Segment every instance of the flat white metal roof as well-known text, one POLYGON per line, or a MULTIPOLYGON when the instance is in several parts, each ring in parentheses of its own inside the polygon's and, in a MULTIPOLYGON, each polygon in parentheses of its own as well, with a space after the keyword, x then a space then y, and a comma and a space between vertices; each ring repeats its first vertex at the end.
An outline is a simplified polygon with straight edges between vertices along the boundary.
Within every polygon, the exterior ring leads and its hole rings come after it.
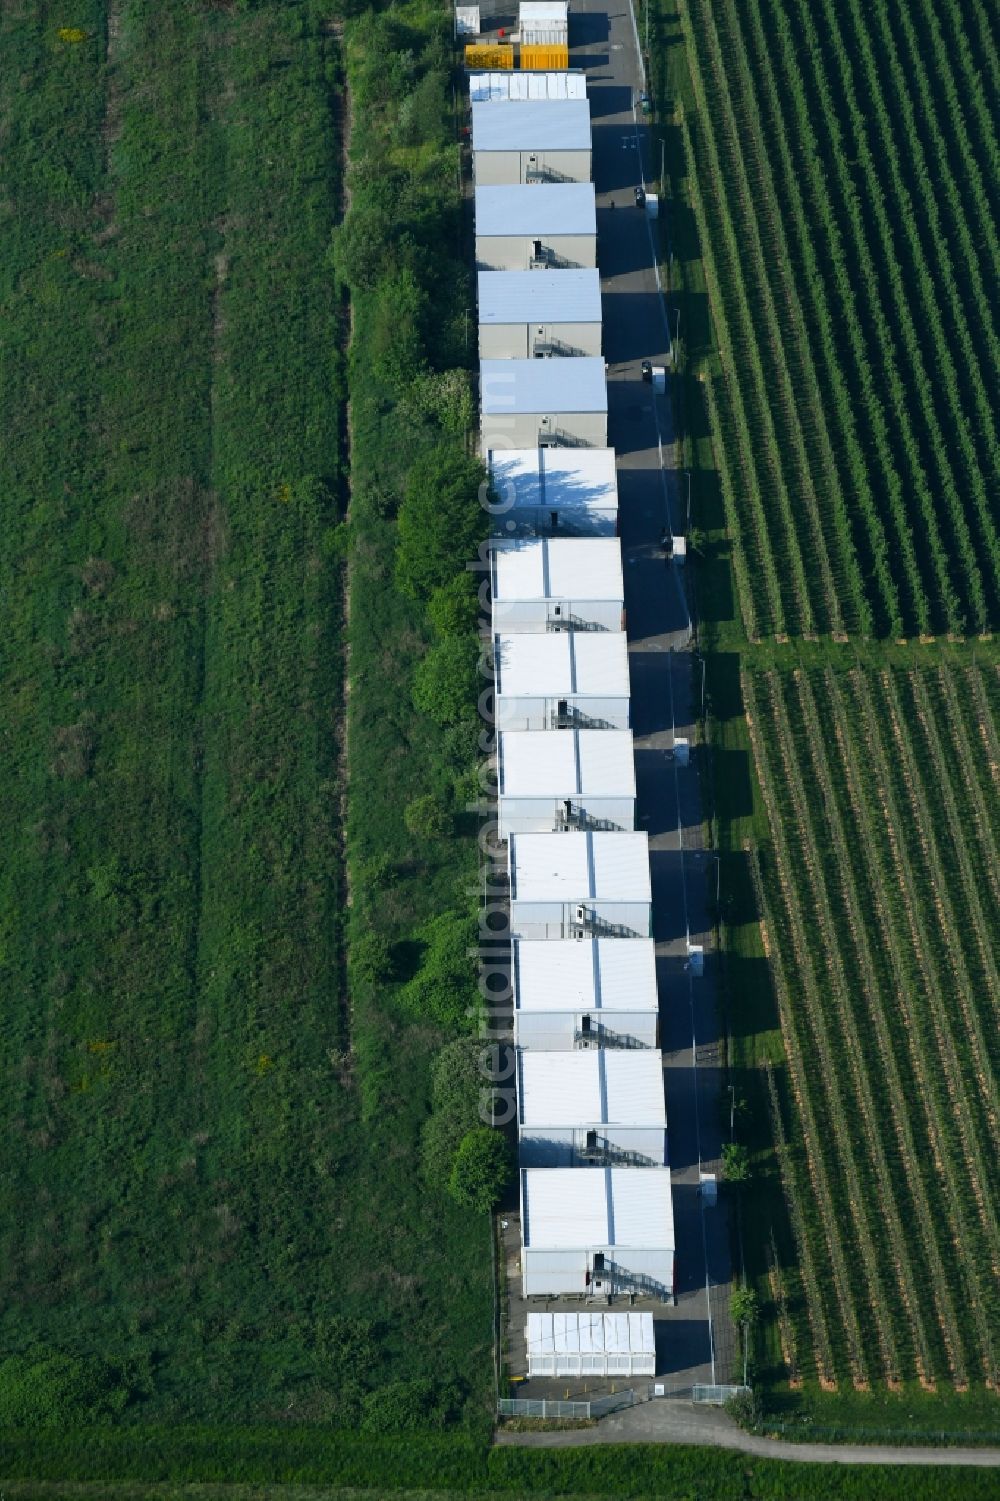
POLYGON ((512 506, 587 511, 618 511, 618 499, 615 450, 557 448, 490 450, 488 462, 493 485, 499 498, 512 506))
POLYGON ((491 100, 472 102, 472 152, 520 152, 589 151, 591 147, 590 105, 588 99, 564 99, 491 100))
POLYGON ((475 192, 475 228, 477 237, 512 236, 596 236, 596 202, 594 184, 576 182, 477 186, 475 192))
POLYGON ((500 794, 509 797, 561 797, 582 796, 634 797, 636 788, 633 739, 631 730, 608 730, 571 729, 557 732, 508 730, 500 732, 498 748, 498 777, 500 794))
POLYGON ((505 325, 535 322, 602 323, 602 309, 599 272, 595 268, 533 271, 483 271, 478 274, 478 317, 480 325, 505 325))
POLYGON ((547 359, 489 359, 480 362, 480 394, 483 413, 490 415, 539 414, 606 413, 608 409, 605 361, 599 357, 588 356, 547 359))
POLYGON ((526 21, 535 21, 560 22, 567 25, 569 8, 568 0, 520 0, 518 15, 519 23, 522 24, 526 21))
POLYGON ((513 961, 515 1004, 519 1011, 544 1012, 614 1011, 625 1012, 656 1012, 658 1008, 654 940, 650 938, 631 939, 590 937, 581 940, 514 940, 513 961))
POLYGON ((570 1168, 531 1168, 522 1170, 522 1235, 526 1248, 574 1250, 605 1246, 610 1247, 672 1250, 675 1244, 669 1167, 625 1168, 570 1168))
POLYGON ((561 1051, 519 1050, 518 1055, 518 1100, 520 1124, 529 1127, 591 1127, 596 1125, 667 1128, 661 1052, 652 1048, 629 1050, 603 1048, 583 1051, 561 1051))
POLYGON ((539 634, 523 633, 497 634, 494 639, 494 656, 497 692, 509 697, 519 696, 557 698, 574 695, 628 697, 630 693, 626 636, 620 632, 560 632, 539 634))
POLYGON ((583 71, 552 72, 531 71, 503 71, 505 72, 475 73, 468 75, 471 102, 487 101, 506 102, 527 99, 586 99, 586 79, 583 71))
POLYGON ((565 600, 618 602, 624 599, 621 543, 617 537, 572 538, 568 537, 501 539, 494 544, 492 555, 492 582, 494 602, 565 600))
POLYGON ((620 1353, 655 1355, 655 1338, 652 1312, 632 1312, 615 1313, 569 1312, 529 1312, 527 1316, 526 1341, 529 1356, 536 1358, 548 1355, 620 1353))
POLYGON ((644 831, 572 831, 556 833, 510 833, 508 853, 512 900, 528 902, 605 900, 647 902, 651 900, 648 836, 644 831))

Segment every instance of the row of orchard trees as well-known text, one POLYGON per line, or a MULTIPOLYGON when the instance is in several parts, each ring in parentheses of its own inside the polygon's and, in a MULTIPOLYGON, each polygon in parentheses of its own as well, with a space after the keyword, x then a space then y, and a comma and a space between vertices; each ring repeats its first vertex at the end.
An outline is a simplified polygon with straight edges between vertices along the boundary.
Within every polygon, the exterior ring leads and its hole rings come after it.
POLYGON ((997 1150, 1000 983, 994 939, 1000 919, 1000 819, 987 756, 997 743, 1000 694, 992 671, 941 668, 744 671, 743 690, 770 839, 764 854, 751 858, 788 1061, 787 1080, 771 1081, 775 1141, 797 1246, 799 1368, 811 1348, 818 1376, 829 1380, 951 1382, 960 1387, 1000 1377, 995 1269, 1000 1251, 1000 1173, 997 1150))
POLYGON ((1000 542, 994 505, 1000 462, 993 402, 1000 364, 994 316, 999 244, 988 202, 997 189, 1000 158, 986 100, 997 67, 987 28, 975 29, 982 60, 978 73, 962 25, 962 6, 872 4, 770 0, 739 7, 731 0, 683 0, 697 110, 681 128, 723 368, 708 397, 720 424, 720 459, 746 628, 751 637, 789 632, 874 635, 990 630, 1000 607, 1000 542))

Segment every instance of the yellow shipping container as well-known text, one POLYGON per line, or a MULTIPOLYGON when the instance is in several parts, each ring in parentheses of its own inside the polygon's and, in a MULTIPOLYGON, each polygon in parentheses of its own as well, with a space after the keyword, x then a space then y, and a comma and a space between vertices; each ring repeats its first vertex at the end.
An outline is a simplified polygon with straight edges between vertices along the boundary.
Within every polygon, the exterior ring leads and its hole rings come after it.
POLYGON ((552 71, 567 70, 569 66, 568 45, 562 44, 525 44, 520 46, 520 66, 521 70, 542 71, 552 71))
POLYGON ((514 66, 514 50, 511 44, 468 44, 465 48, 465 65, 467 69, 493 71, 512 70, 514 66))

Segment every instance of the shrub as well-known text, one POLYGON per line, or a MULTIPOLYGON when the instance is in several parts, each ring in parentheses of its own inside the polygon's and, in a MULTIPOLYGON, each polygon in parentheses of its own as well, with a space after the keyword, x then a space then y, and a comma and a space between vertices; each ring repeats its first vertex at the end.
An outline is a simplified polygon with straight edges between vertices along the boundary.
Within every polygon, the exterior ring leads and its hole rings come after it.
POLYGON ((463 571, 432 591, 428 603, 428 616, 438 636, 444 638, 458 636, 471 637, 477 629, 479 610, 476 585, 470 572, 463 571))
POLYGON ((419 933, 425 945, 420 967, 415 976, 402 990, 401 998, 408 1011, 424 1019, 431 1019, 453 1030, 468 1032, 481 1007, 468 950, 475 944, 475 927, 471 918, 463 913, 443 913, 429 920, 419 933))
POLYGON ((426 793, 413 800, 405 806, 403 815, 405 827, 411 835, 424 838, 440 837, 451 832, 453 824, 452 815, 447 805, 439 795, 434 793, 426 793))
POLYGON ((481 1071, 482 1044, 478 1039, 460 1038, 445 1045, 438 1054, 432 1068, 432 1114, 425 1124, 422 1135, 422 1164, 427 1181, 442 1190, 448 1189, 457 1152, 466 1134, 480 1123, 479 1108, 481 1091, 488 1084, 481 1071))
POLYGON ((382 934, 374 931, 363 932, 350 946, 350 967, 352 976, 363 983, 375 985, 391 979, 393 967, 390 945, 382 934))
POLYGON ((98 1358, 82 1359, 43 1348, 28 1353, 10 1356, 0 1364, 0 1427, 26 1428, 59 1427, 106 1418, 126 1405, 130 1395, 127 1385, 122 1385, 113 1368, 98 1358))
POLYGON ((479 686, 476 643, 467 638, 446 637, 432 647, 415 672, 412 695, 414 706, 439 725, 449 726, 474 719, 477 709, 479 686))
POLYGON ((740 1392, 728 1399, 725 1404, 725 1411, 741 1428, 752 1431, 760 1425, 763 1415, 762 1405, 758 1394, 753 1390, 740 1392))
POLYGON ((410 1432, 431 1427, 442 1428, 456 1412, 460 1399, 457 1390, 449 1385, 439 1386, 427 1377, 396 1381, 366 1395, 363 1402, 362 1430, 372 1433, 410 1432))
POLYGON ((747 1182, 751 1176, 750 1160, 746 1148, 738 1143, 725 1143, 722 1148, 722 1156, 725 1178, 729 1183, 738 1184, 747 1182))
POLYGON ((449 1183, 449 1191, 459 1204, 479 1212, 487 1212, 497 1203, 510 1179, 512 1168, 510 1150, 505 1137, 492 1127, 479 1126, 467 1133, 460 1144, 454 1162, 449 1183))
POLYGON ((396 566, 398 585, 406 596, 425 601, 437 587, 449 582, 473 556, 486 532, 486 515, 478 503, 479 486, 485 481, 485 471, 480 461, 467 457, 457 446, 440 444, 418 455, 411 466, 398 519, 396 566))

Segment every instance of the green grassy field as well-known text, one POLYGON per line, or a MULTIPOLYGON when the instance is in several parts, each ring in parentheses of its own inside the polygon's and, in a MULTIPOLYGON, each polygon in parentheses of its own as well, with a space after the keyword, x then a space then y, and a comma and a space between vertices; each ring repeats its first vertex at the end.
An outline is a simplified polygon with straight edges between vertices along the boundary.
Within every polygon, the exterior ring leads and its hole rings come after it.
MULTIPOLYGON (((0 980, 4 991, 4 1175, 0 1196, 0 1362, 2 1420, 62 1422, 86 1414, 135 1422, 359 1422, 365 1393, 390 1381, 419 1380, 389 1393, 408 1421, 436 1422, 478 1400, 489 1375, 489 1258, 485 1223, 421 1192, 418 1135, 427 1112, 428 1060, 443 1034, 373 1008, 353 1021, 347 985, 342 753, 345 425, 344 307, 327 259, 342 188, 343 57, 328 10, 315 4, 76 3, 7 5, 0 20, 2 403, 4 691, 0 980)), ((405 680, 427 632, 382 578, 359 580, 355 647, 358 766, 355 825, 368 828, 386 884, 415 892, 400 921, 408 930, 461 881, 464 857, 443 840, 409 865, 396 785, 366 785, 363 722, 409 704, 405 680), (380 654, 404 663, 393 685, 361 670, 381 631, 380 654)), ((401 754, 404 768, 423 760, 435 729, 417 727, 401 754)), ((370 858, 353 836, 354 891, 363 894, 370 858)), ((375 567, 391 572, 391 534, 375 567)))
POLYGON ((796 0, 686 0, 658 5, 650 59, 669 171, 674 298, 680 309, 685 362, 678 388, 695 497, 699 633, 707 657, 710 825, 723 862, 720 926, 727 983, 731 1080, 744 1105, 736 1126, 755 1163, 736 1248, 761 1299, 763 1320, 754 1337, 756 1373, 774 1418, 840 1432, 1000 1430, 996 1396, 997 1141, 994 956, 1000 924, 995 883, 998 562, 993 507, 999 458, 987 395, 996 377, 995 230, 985 209, 1000 163, 995 131, 996 36, 978 0, 933 6, 808 6, 796 0))

